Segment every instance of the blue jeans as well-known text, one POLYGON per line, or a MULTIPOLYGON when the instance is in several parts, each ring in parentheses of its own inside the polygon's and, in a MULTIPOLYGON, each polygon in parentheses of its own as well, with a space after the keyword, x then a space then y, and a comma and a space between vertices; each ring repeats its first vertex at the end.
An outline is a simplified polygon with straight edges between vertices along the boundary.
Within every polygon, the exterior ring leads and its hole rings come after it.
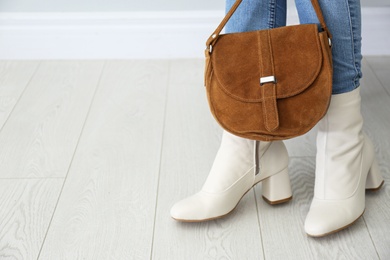
MULTIPOLYGON (((361 68, 361 15, 360 0, 318 0, 327 25, 333 37, 332 44, 333 68, 333 86, 332 93, 337 94, 349 92, 359 87, 362 75, 361 68)), ((286 0, 243 0, 225 28, 226 33, 239 32, 274 28, 286 25, 286 0)), ((300 21, 300 23, 315 23, 319 24, 318 20, 310 0, 295 0, 296 5, 300 21)), ((235 1, 235 0, 226 0, 226 7, 228 11, 235 1)))

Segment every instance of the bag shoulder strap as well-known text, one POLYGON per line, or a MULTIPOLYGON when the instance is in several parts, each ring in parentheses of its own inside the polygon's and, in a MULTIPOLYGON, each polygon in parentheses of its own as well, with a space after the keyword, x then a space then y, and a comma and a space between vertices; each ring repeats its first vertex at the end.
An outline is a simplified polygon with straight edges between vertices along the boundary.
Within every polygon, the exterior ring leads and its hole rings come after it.
MULTIPOLYGON (((211 51, 213 46, 217 40, 222 30, 230 19, 240 4, 241 4, 242 0, 236 0, 236 1, 226 15, 219 25, 213 33, 208 39, 206 43, 207 49, 210 53, 211 51)), ((326 32, 329 38, 332 39, 332 36, 327 27, 320 7, 318 0, 311 0, 312 5, 315 11, 319 21, 322 29, 326 32)))
POLYGON ((320 23, 322 29, 327 33, 329 38, 332 39, 332 36, 329 30, 328 29, 324 19, 322 11, 319 4, 318 0, 311 0, 312 5, 316 13, 318 19, 320 23))

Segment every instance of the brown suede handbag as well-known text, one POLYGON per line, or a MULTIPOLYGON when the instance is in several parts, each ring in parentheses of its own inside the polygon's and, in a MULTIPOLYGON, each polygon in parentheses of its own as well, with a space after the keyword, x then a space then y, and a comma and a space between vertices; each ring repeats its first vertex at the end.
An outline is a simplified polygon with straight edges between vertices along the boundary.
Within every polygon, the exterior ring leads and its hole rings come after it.
POLYGON ((218 27, 207 41, 205 77, 205 83, 210 109, 217 122, 226 130, 235 135, 249 139, 267 141, 287 139, 301 135, 311 130, 325 114, 330 102, 332 87, 332 74, 331 35, 327 28, 319 5, 317 0, 311 0, 321 26, 320 31, 317 24, 302 24, 271 29, 239 33, 220 34, 225 25, 240 4, 242 0, 237 0, 218 27))

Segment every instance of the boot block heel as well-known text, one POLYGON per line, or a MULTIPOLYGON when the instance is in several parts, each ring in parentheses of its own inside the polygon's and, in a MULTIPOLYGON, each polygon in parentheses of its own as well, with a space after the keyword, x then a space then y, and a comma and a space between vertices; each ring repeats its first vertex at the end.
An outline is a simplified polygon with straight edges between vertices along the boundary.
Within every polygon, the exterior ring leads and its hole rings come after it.
POLYGON ((272 205, 278 204, 290 201, 292 198, 292 194, 290 180, 287 168, 282 171, 262 181, 262 195, 264 200, 268 203, 272 205))
POLYGON ((375 158, 373 162, 373 163, 368 173, 366 183, 366 187, 365 185, 366 190, 375 191, 379 190, 382 186, 384 184, 384 180, 380 172, 380 168, 375 158))

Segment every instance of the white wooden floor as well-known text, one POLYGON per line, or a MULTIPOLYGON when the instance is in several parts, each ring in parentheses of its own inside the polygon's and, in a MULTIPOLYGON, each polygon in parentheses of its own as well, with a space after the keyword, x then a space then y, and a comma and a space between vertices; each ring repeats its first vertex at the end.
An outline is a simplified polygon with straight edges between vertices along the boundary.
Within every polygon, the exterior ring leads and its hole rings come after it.
POLYGON ((364 61, 364 78, 362 82, 363 110, 366 131, 373 140, 386 183, 383 189, 376 193, 366 193, 366 213, 356 224, 346 230, 325 238, 315 239, 307 237, 303 230, 303 225, 313 193, 314 177, 315 129, 307 135, 287 142, 291 158, 290 167, 294 200, 286 205, 270 206, 260 198, 261 184, 247 194, 233 213, 223 219, 199 224, 179 223, 170 218, 169 209, 174 202, 199 190, 207 175, 220 141, 221 131, 210 115, 202 82, 203 60, 140 61, 0 61, 0 259, 161 259, 165 260, 240 259, 390 259, 390 57, 367 57, 364 61))

